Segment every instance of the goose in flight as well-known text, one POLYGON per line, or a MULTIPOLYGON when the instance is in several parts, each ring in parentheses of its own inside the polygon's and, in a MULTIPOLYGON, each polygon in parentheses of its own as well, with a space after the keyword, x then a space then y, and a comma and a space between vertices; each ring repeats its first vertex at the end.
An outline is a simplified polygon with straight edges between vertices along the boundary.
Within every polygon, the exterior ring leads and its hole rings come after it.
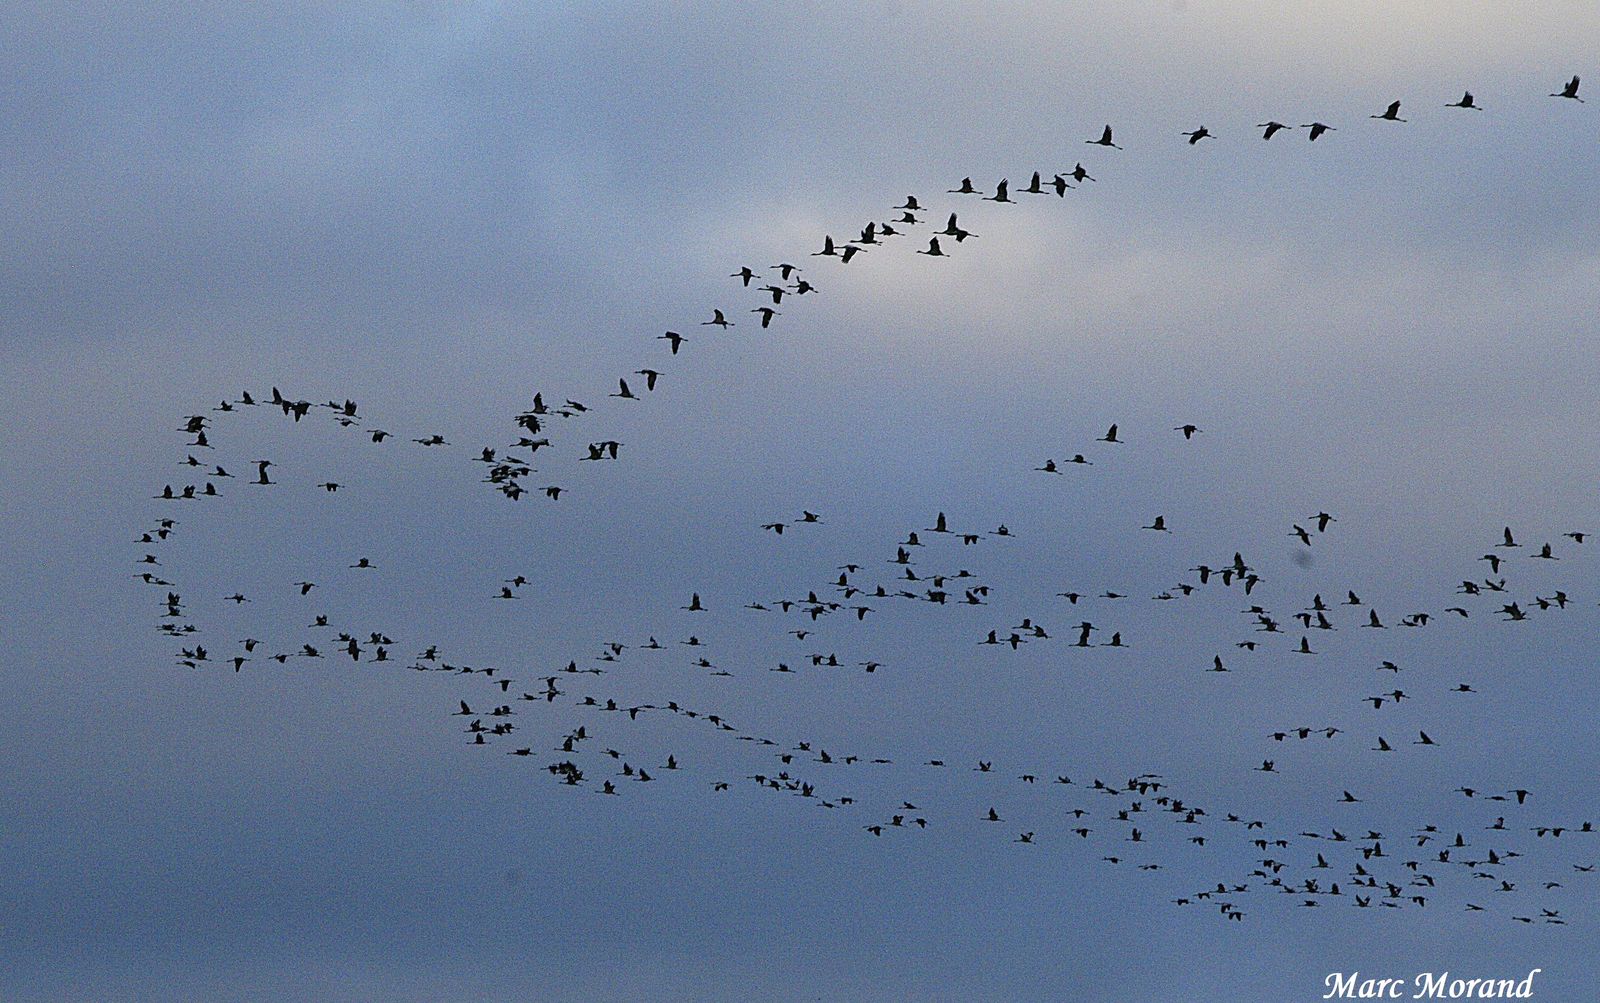
POLYGON ((1582 103, 1583 99, 1577 95, 1580 83, 1580 77, 1574 74, 1559 92, 1552 92, 1549 96, 1572 99, 1582 103))
POLYGON ((1105 126, 1101 136, 1097 139, 1086 140, 1085 142, 1090 145, 1097 145, 1121 150, 1122 148, 1113 142, 1113 135, 1112 128, 1109 124, 1105 126))
POLYGON ((1369 116, 1370 118, 1396 122, 1405 122, 1408 120, 1397 117, 1402 103, 1397 100, 1388 105, 1387 109, 1382 113, 1369 116))

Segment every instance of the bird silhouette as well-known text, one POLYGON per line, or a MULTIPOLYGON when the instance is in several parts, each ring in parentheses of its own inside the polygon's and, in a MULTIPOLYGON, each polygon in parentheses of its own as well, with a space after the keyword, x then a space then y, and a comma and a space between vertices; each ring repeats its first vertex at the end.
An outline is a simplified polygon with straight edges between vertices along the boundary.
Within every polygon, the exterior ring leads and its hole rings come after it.
POLYGON ((1111 125, 1106 125, 1100 137, 1097 139, 1086 140, 1085 142, 1091 145, 1097 145, 1117 149, 1123 149, 1112 141, 1113 134, 1111 125))
POLYGON ((1581 103, 1583 100, 1578 94, 1580 79, 1579 75, 1574 75, 1570 79, 1559 92, 1552 92, 1549 96, 1575 100, 1581 103))
POLYGON ((1382 113, 1368 116, 1372 118, 1396 122, 1405 122, 1408 120, 1397 117, 1401 106, 1401 101, 1393 101, 1382 113))

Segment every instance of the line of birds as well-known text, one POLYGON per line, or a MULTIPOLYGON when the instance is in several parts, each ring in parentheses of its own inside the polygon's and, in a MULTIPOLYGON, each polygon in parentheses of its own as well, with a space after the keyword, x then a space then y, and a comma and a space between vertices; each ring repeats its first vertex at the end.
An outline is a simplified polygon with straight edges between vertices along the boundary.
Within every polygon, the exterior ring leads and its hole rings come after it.
MULTIPOLYGON (((831 258, 846 265, 863 253, 884 246, 894 237, 908 235, 935 211, 913 194, 892 209, 900 215, 887 220, 868 220, 856 238, 838 242, 831 234, 823 236, 822 247, 809 256, 831 258)), ((746 264, 729 276, 740 280, 741 287, 771 299, 750 308, 763 330, 770 328, 786 295, 796 299, 819 291, 803 274, 804 268, 789 261, 772 265, 778 278, 769 280, 746 264)), ((589 406, 568 398, 563 408, 545 409, 541 395, 536 394, 533 407, 514 416, 516 425, 525 432, 509 448, 529 448, 536 441, 528 437, 542 433, 548 415, 571 418, 589 411, 589 406)), ((1031 182, 1017 193, 1064 197, 1067 191, 1096 180, 1080 161, 1069 171, 1051 172, 1032 171, 1031 182)), ((514 501, 528 494, 519 479, 533 471, 527 460, 513 460, 493 467, 485 480, 514 501)), ((926 247, 916 249, 915 254, 937 258, 952 256, 942 237, 960 244, 977 235, 958 224, 958 213, 951 212, 943 229, 931 232, 926 247)), ((1009 179, 1002 178, 988 196, 968 176, 945 194, 976 195, 989 202, 1014 204, 1009 179)), ((663 371, 645 366, 628 374, 647 378, 644 396, 631 389, 626 375, 617 378, 618 389, 607 395, 612 398, 638 401, 654 391, 663 371)), ((1548 96, 1580 103, 1580 76, 1575 74, 1548 96)), ((1085 144, 1109 150, 1124 150, 1114 139, 1114 128, 1107 123, 1097 137, 1084 140, 1085 144)), ((669 330, 657 336, 674 358, 690 339, 679 331, 669 330)), ((725 332, 738 324, 720 307, 714 307, 710 319, 697 323, 725 332)), ((1474 93, 1467 89, 1458 100, 1442 104, 1446 108, 1484 112, 1474 93)), ((1403 102, 1396 100, 1369 119, 1406 124, 1400 113, 1403 102)), ((1300 125, 1312 142, 1339 128, 1319 120, 1300 125)), ((1265 141, 1292 127, 1273 118, 1257 124, 1265 141)), ((1218 136, 1204 125, 1181 133, 1190 146, 1218 136)), ((543 491, 551 499, 559 497, 560 489, 543 491)))

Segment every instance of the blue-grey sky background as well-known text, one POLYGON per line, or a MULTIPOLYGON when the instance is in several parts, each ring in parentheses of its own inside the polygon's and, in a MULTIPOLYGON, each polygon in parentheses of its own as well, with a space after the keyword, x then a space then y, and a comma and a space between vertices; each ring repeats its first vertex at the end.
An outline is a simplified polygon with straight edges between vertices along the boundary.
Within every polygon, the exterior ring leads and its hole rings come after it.
MULTIPOLYGON (((1238 636, 1237 593, 1170 610, 1142 600, 1194 562, 1250 554, 1279 608, 1353 588, 1394 614, 1442 607, 1507 523, 1533 543, 1600 526, 1595 500, 1600 283, 1600 107, 1546 97, 1574 72, 1600 83, 1600 15, 1590 3, 1454 4, 1089 3, 1057 5, 595 5, 562 12, 508 5, 7 6, 0 73, 0 368, 4 373, 0 636, 0 995, 8 999, 861 998, 1316 999, 1328 971, 1540 975, 1540 998, 1586 999, 1598 977, 1592 888, 1566 877, 1567 928, 1480 921, 1450 898, 1424 911, 1299 910, 1262 900, 1242 925, 1168 901, 1233 870, 1177 854, 1159 877, 1111 871, 1094 848, 1013 845, 965 818, 987 798, 965 768, 936 783, 909 765, 932 756, 1117 779, 1143 770, 1293 832, 1345 820, 1331 800, 1354 784, 1369 795, 1362 828, 1458 823, 1457 785, 1534 788, 1561 819, 1595 816, 1594 559, 1569 546, 1561 566, 1516 571, 1529 588, 1569 587, 1582 609, 1514 631, 1490 617, 1377 640, 1346 629, 1316 669, 1272 653, 1222 681, 1200 671, 1238 636), (532 680, 612 639, 674 638, 703 631, 737 677, 621 667, 596 685, 705 702, 758 732, 895 756, 897 778, 861 786, 950 809, 924 840, 872 840, 848 817, 739 788, 713 799, 707 781, 750 773, 751 752, 649 720, 616 739, 682 755, 693 776, 616 800, 572 795, 520 761, 468 748, 450 711, 470 686, 402 668, 425 643, 532 680), (395 635, 397 664, 181 669, 155 631, 159 595, 130 578, 162 484, 183 482, 181 417, 271 385, 314 401, 349 398, 402 441, 379 447, 319 420, 294 427, 266 413, 224 417, 216 437, 235 473, 270 455, 283 485, 182 508, 183 532, 161 552, 220 653, 247 630, 297 634, 316 612, 395 635), (828 584, 838 563, 880 561, 942 509, 958 524, 1020 535, 926 557, 1006 584, 993 608, 934 612, 888 605, 865 624, 823 624, 823 643, 884 670, 771 675, 764 666, 807 649, 740 605, 828 584), (569 495, 511 504, 478 485, 477 447, 506 444, 534 392, 596 403, 550 467, 569 495), (1060 645, 996 653, 971 642, 1030 614, 1062 634, 1079 618, 1053 592, 1131 591, 1143 604, 1123 616, 1134 648, 1071 658, 1060 645), (980 234, 942 261, 879 248, 844 266, 807 256, 910 194, 980 234), (1373 762, 1372 664, 1400 652, 1419 696, 1383 734, 1449 736, 1442 748, 1373 762), (761 331, 730 271, 796 260, 820 288, 761 331), (946 188, 1070 169, 1080 159, 1099 180, 1060 199, 955 203, 946 188), (1302 569, 1287 530, 1322 508, 1341 520, 1302 569), (1344 742, 1271 749, 1265 733, 1300 723, 1348 728, 1344 742), (604 401, 618 376, 654 363, 666 375, 646 402, 604 401), (1314 145, 1299 130, 1262 143, 1257 121, 1337 125, 1314 145), (569 462, 590 437, 624 441, 617 464, 569 462), (489 602, 499 581, 521 571, 536 580, 524 603, 489 602), (821 511, 826 525, 774 538, 759 525, 821 511), (1052 479, 1032 468, 1078 451, 1097 465, 1052 479), (678 610, 693 590, 715 607, 707 627, 678 610), (1469 708, 1440 688, 1469 678, 1484 692, 1469 708), (1130 441, 1116 453, 1092 442, 1113 421, 1130 441), (675 359, 653 337, 669 328, 692 338, 675 359), (283 588, 303 576, 327 585, 306 603, 283 588), (1109 121, 1125 151, 1084 145, 1109 121), (1368 120, 1398 97, 1408 125, 1368 120), (1203 124, 1219 137, 1191 149, 1179 134, 1203 124), (435 432, 453 446, 427 451, 402 440, 435 432), (261 598, 239 611, 219 601, 237 588, 261 598), (1444 109, 1470 88, 1487 111, 1444 109), (706 334, 713 306, 740 326, 706 334), (1171 539, 1137 530, 1164 512, 1171 539), (1284 776, 1249 772, 1274 754, 1284 776)), ((524 715, 536 745, 581 717, 524 715)))

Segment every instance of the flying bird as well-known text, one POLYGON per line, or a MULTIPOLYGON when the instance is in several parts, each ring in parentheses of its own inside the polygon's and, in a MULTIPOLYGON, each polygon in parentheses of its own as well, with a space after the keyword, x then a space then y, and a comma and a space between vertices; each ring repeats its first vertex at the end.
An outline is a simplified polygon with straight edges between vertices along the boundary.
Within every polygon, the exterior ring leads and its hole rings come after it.
POLYGON ((1101 136, 1097 139, 1086 140, 1086 144, 1097 145, 1121 150, 1122 148, 1113 142, 1112 126, 1106 125, 1101 136))
POLYGON ((1384 112, 1369 116, 1370 118, 1396 122, 1405 122, 1408 120, 1397 117, 1402 103, 1398 100, 1391 103, 1384 112))
POLYGON ((1573 75, 1560 91, 1551 93, 1549 96, 1576 100, 1582 104, 1583 100, 1578 94, 1580 79, 1579 75, 1573 75))

